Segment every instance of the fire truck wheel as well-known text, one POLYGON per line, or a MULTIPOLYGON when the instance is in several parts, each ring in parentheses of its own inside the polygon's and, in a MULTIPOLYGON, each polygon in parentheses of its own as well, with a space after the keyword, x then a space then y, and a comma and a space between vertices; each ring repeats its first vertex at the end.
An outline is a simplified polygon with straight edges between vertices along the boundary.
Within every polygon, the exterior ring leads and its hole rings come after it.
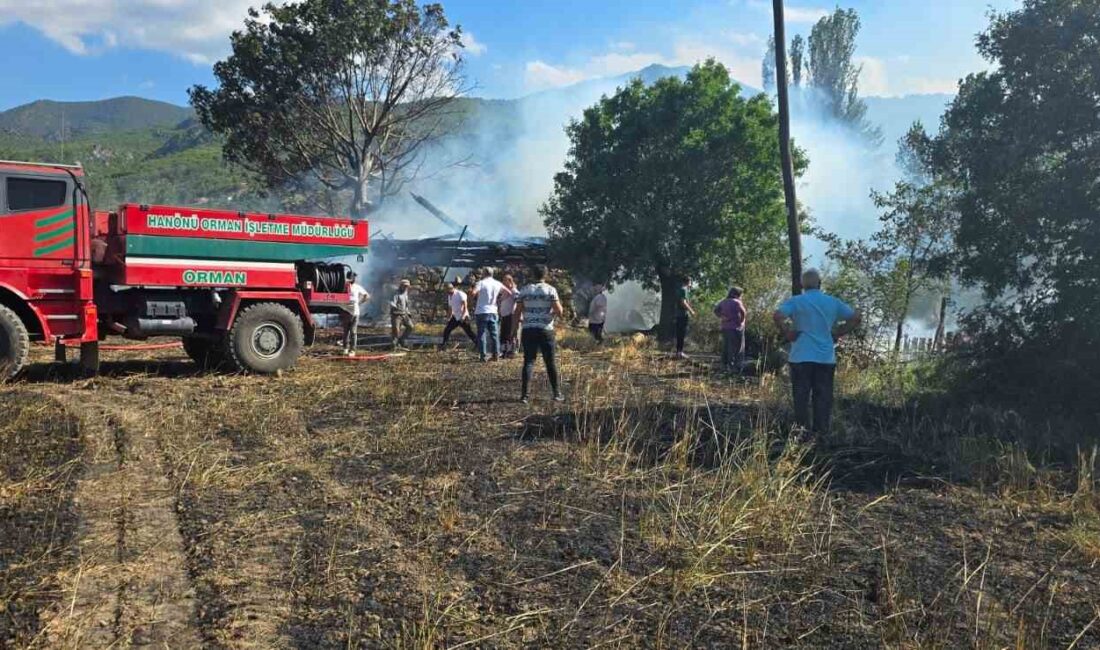
POLYGON ((227 357, 224 340, 190 336, 182 338, 182 343, 185 353, 203 370, 217 370, 227 366, 227 357))
POLYGON ((29 349, 29 335, 24 325, 15 312, 0 304, 0 383, 15 377, 25 365, 29 349))
POLYGON ((243 371, 264 374, 269 374, 292 367, 297 360, 304 346, 304 329, 301 321, 296 314, 283 305, 275 303, 259 303, 248 306, 240 311, 228 333, 227 348, 231 362, 243 371))

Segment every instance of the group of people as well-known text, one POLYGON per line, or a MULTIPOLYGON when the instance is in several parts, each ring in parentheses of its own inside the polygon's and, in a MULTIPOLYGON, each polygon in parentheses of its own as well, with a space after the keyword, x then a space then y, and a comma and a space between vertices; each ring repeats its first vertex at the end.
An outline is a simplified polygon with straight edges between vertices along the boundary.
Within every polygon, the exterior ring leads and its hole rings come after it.
MULTIPOLYGON (((555 401, 563 401, 556 361, 555 322, 564 312, 557 290, 546 282, 548 270, 541 264, 532 269, 531 283, 520 289, 510 273, 497 280, 491 267, 483 269, 471 292, 476 300, 474 315, 476 334, 470 324, 469 298, 457 279, 447 286, 449 318, 444 328, 440 350, 446 346, 454 329, 461 329, 475 345, 483 362, 515 356, 517 342, 523 350, 521 400, 527 403, 533 368, 539 356, 543 357, 555 401)), ((821 435, 830 429, 836 361, 835 343, 860 325, 861 315, 849 305, 821 290, 821 274, 812 268, 801 275, 804 292, 787 299, 773 312, 773 320, 784 340, 790 343, 789 363, 795 419, 801 428, 821 435)), ((744 360, 747 313, 741 288, 733 286, 713 310, 720 321, 722 336, 722 367, 740 373, 744 360)), ((407 280, 402 280, 389 304, 393 343, 396 348, 404 347, 412 322, 407 280)), ((683 277, 677 296, 675 327, 677 357, 684 358, 684 347, 690 321, 697 313, 690 299, 690 278, 683 277)), ((356 326, 362 306, 371 296, 356 282, 354 273, 349 275, 352 308, 345 319, 344 347, 347 354, 354 354, 356 326)), ((589 308, 589 331, 596 341, 602 343, 608 303, 606 287, 597 283, 589 308)))
MULTIPOLYGON (((862 315, 839 298, 824 293, 821 288, 821 273, 815 269, 808 269, 801 277, 803 292, 784 301, 773 313, 773 320, 783 339, 791 345, 788 357, 795 422, 802 429, 822 436, 831 429, 837 341, 860 326, 862 315)), ((719 317, 722 336, 722 366, 729 370, 739 372, 743 365, 745 344, 745 329, 748 313, 742 300, 743 290, 736 286, 729 289, 727 296, 714 307, 714 314, 719 317)), ((689 297, 690 279, 684 276, 677 298, 676 313, 676 355, 684 359, 684 343, 690 319, 696 314, 689 297)))
MULTIPOLYGON (((341 313, 342 339, 342 346, 345 356, 355 356, 358 345, 358 325, 364 305, 372 298, 369 292, 357 282, 358 276, 354 271, 348 271, 347 280, 349 299, 349 308, 341 313)), ((404 349, 409 335, 413 330, 413 324, 409 291, 411 283, 404 279, 399 282, 397 290, 389 302, 392 340, 394 349, 404 349)))
MULTIPOLYGON (((469 298, 457 279, 447 285, 448 319, 443 331, 439 350, 445 349, 454 330, 461 329, 476 347, 481 361, 485 362, 514 357, 519 346, 523 351, 521 398, 526 403, 529 398, 529 387, 536 361, 541 355, 546 368, 554 400, 563 401, 556 361, 555 322, 564 312, 557 290, 546 282, 549 270, 543 265, 536 265, 531 271, 531 283, 520 289, 511 274, 504 274, 500 280, 496 279, 494 268, 484 268, 471 292, 476 302, 473 314, 476 331, 471 326, 469 298)), ((392 343, 395 349, 404 349, 413 327, 408 280, 401 280, 389 304, 392 343)), ((354 356, 357 343, 357 325, 363 305, 370 299, 369 293, 356 282, 356 273, 348 274, 351 307, 343 317, 345 355, 354 356)))
POLYGON ((444 328, 440 349, 444 349, 448 344, 454 329, 461 329, 476 346, 481 361, 496 360, 500 358, 509 358, 515 356, 517 331, 516 310, 519 291, 513 276, 507 273, 498 281, 494 276, 495 272, 491 267, 481 270, 481 277, 473 287, 472 294, 476 300, 474 319, 477 328, 476 335, 471 327, 467 293, 462 290, 459 279, 447 284, 447 297, 450 313, 448 321, 444 328))
POLYGON ((492 268, 482 269, 480 278, 471 291, 476 301, 474 316, 477 330, 476 335, 470 325, 468 298, 457 280, 448 286, 449 319, 444 329, 440 349, 445 349, 452 331, 462 329, 475 345, 482 362, 514 357, 518 342, 523 352, 521 400, 526 403, 529 398, 529 387, 535 363, 540 355, 543 359, 555 401, 563 401, 556 361, 555 322, 564 312, 556 289, 545 281, 549 271, 544 265, 536 265, 532 270, 531 283, 519 289, 512 274, 504 274, 501 280, 496 279, 492 268))

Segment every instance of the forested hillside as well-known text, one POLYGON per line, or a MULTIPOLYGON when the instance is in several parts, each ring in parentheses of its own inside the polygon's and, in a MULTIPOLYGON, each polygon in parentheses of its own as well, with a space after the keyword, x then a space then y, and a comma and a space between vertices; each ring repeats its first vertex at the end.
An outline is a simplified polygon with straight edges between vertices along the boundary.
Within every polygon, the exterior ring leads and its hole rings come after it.
MULTIPOLYGON (((219 143, 196 121, 190 108, 133 97, 121 97, 101 101, 61 102, 42 100, 0 112, 0 159, 82 163, 88 172, 88 187, 96 208, 108 208, 121 202, 170 203, 223 206, 244 209, 312 209, 291 196, 273 195, 245 171, 223 163, 219 143)), ((532 120, 560 120, 563 126, 579 96, 587 102, 594 89, 627 82, 631 74, 615 79, 583 83, 514 100, 462 99, 456 102, 450 136, 438 146, 452 158, 462 151, 507 150, 531 132, 532 120)), ((943 107, 946 95, 875 99, 870 114, 887 134, 903 133, 913 119, 928 119, 929 106, 943 107)), ((681 76, 685 69, 651 66, 635 74, 650 82, 661 76, 681 76)), ((486 161, 469 159, 468 164, 487 165, 486 161)), ((756 90, 745 88, 746 95, 756 90)))

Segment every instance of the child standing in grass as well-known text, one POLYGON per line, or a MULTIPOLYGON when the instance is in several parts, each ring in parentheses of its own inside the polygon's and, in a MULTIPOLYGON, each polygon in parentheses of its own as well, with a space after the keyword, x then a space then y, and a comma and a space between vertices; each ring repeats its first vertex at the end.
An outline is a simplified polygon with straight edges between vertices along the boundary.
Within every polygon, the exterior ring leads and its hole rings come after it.
POLYGON ((745 327, 747 312, 742 301, 743 289, 735 286, 730 289, 726 298, 718 303, 714 309, 715 315, 719 317, 723 343, 722 352, 722 360, 723 370, 740 373, 743 364, 745 337, 745 327))

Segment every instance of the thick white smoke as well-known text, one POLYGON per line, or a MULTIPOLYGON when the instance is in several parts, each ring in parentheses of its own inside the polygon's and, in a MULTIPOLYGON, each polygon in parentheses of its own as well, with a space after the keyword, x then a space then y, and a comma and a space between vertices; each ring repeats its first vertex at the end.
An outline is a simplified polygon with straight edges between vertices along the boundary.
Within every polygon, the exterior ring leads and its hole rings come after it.
MULTIPOLYGON (((552 192, 554 174, 562 169, 569 147, 564 127, 605 94, 612 94, 628 77, 584 82, 571 87, 539 93, 518 100, 470 102, 471 112, 460 131, 431 146, 421 176, 407 189, 424 196, 481 239, 501 239, 546 235, 538 210, 552 192)), ((808 92, 793 93, 792 132, 797 146, 806 152, 810 165, 798 184, 799 199, 821 228, 847 238, 865 237, 877 228, 877 213, 870 197, 870 190, 888 191, 900 175, 894 159, 899 124, 888 124, 882 146, 871 145, 860 135, 823 113, 820 102, 810 101, 808 92)), ((440 236, 455 233, 405 194, 390 199, 374 217, 374 228, 401 239, 440 236)), ((652 302, 653 295, 634 284, 616 289, 609 295, 609 330, 652 327, 656 312, 638 307, 652 302)), ((824 264, 824 246, 817 240, 808 240, 804 250, 814 265, 824 264)), ((684 74, 686 69, 650 68, 640 73, 649 82, 658 74, 684 74)), ((910 120, 928 117, 917 113, 910 120)))

